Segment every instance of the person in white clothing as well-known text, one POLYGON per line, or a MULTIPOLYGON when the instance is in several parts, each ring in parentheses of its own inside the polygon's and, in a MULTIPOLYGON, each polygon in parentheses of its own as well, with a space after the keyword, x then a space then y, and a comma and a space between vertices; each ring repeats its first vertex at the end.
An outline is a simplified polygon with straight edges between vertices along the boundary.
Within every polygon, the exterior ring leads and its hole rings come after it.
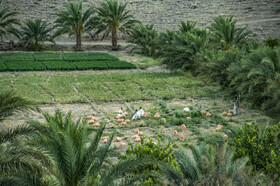
POLYGON ((140 119, 141 117, 140 112, 137 110, 135 110, 135 114, 133 115, 132 120, 140 119))
POLYGON ((144 113, 144 111, 141 106, 139 111, 138 111, 141 117, 144 113))
POLYGON ((125 116, 123 112, 123 108, 122 106, 118 113, 118 116, 124 117, 125 116))
POLYGON ((188 112, 190 111, 189 107, 185 107, 183 110, 183 111, 188 112))

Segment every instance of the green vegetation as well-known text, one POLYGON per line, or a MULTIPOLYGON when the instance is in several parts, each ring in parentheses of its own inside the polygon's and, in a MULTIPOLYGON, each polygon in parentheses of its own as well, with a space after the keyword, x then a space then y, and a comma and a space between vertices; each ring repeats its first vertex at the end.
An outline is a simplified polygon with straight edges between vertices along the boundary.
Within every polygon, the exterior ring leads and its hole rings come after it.
MULTIPOLYGON (((20 25, 20 20, 16 19, 15 16, 16 16, 20 13, 12 11, 11 11, 9 7, 5 7, 2 9, 1 7, 0 14, 0 39, 2 40, 7 37, 11 35, 13 35, 17 37, 18 38, 20 38, 20 34, 21 35, 19 30, 14 27, 20 25)), ((0 0, 0 6, 2 2, 2 1, 3 0, 0 0)))
POLYGON ((57 53, 33 53, 35 54, 27 53, 17 53, 13 54, 9 53, 7 54, 0 54, 0 71, 34 71, 57 70, 95 70, 118 69, 133 69, 137 67, 130 63, 124 61, 120 61, 115 57, 105 53, 65 53, 61 54, 57 53))
POLYGON ((265 42, 265 45, 271 47, 269 48, 273 48, 276 47, 280 45, 280 39, 278 38, 273 38, 269 37, 265 42))
POLYGON ((44 46, 44 42, 47 41, 54 42, 52 36, 51 37, 51 32, 53 28, 45 21, 43 21, 40 19, 36 19, 35 21, 29 20, 26 21, 24 26, 21 29, 22 38, 21 39, 25 45, 33 50, 37 51, 41 50, 44 46))
MULTIPOLYGON (((166 100, 177 98, 183 99, 188 97, 197 98, 201 98, 205 97, 209 98, 219 96, 218 90, 208 87, 189 75, 182 75, 174 73, 128 73, 124 74, 107 74, 85 75, 77 75, 77 77, 64 75, 49 75, 49 77, 44 75, 38 76, 26 76, 22 77, 18 76, 13 78, 7 76, 1 77, 0 84, 3 90, 14 90, 21 93, 23 97, 41 103, 52 103, 50 97, 42 88, 46 89, 49 94, 53 95, 57 102, 65 103, 84 102, 84 101, 78 93, 73 90, 73 85, 83 94, 93 101, 111 101, 115 100, 117 95, 122 100, 130 101, 143 100, 165 99, 166 100)), ((75 62, 71 62, 70 64, 75 64, 75 62)))
POLYGON ((126 10, 127 3, 123 4, 124 3, 117 1, 119 0, 107 0, 104 2, 100 2, 100 6, 99 7, 95 7, 95 10, 97 14, 96 16, 92 17, 91 22, 93 30, 95 30, 94 35, 96 35, 100 33, 104 33, 102 38, 107 37, 111 32, 112 42, 112 50, 118 50, 118 44, 117 46, 118 38, 118 32, 123 32, 121 33, 129 34, 131 31, 134 25, 139 22, 134 19, 129 10, 126 10))
POLYGON ((77 51, 81 51, 82 49, 82 35, 85 33, 89 33, 90 29, 91 29, 90 22, 90 17, 94 14, 93 9, 92 7, 88 8, 84 13, 83 10, 83 1, 80 1, 76 3, 74 2, 70 2, 64 5, 64 10, 59 12, 56 14, 58 17, 55 21, 55 28, 57 28, 53 36, 54 38, 61 35, 65 34, 69 34, 69 36, 70 36, 74 35, 76 39, 76 45, 75 50, 77 51))
POLYGON ((280 139, 279 135, 280 131, 280 122, 278 125, 270 126, 263 124, 259 124, 252 122, 254 123, 247 123, 243 125, 241 129, 232 134, 232 140, 230 144, 236 148, 234 157, 237 158, 248 156, 249 158, 249 163, 252 167, 254 172, 263 172, 271 176, 271 179, 279 182, 280 176, 279 178, 280 172, 280 139))
POLYGON ((246 164, 249 158, 240 158, 233 161, 233 157, 235 150, 231 147, 224 145, 220 147, 211 146, 207 146, 204 144, 198 146, 194 145, 190 146, 191 151, 191 155, 187 154, 186 151, 182 148, 178 151, 175 152, 175 156, 183 174, 183 177, 169 168, 169 171, 166 167, 162 168, 164 169, 169 180, 175 182, 176 184, 197 185, 236 185, 234 184, 249 185, 248 170, 246 164))
POLYGON ((276 115, 280 113, 280 105, 278 100, 280 99, 279 85, 279 75, 280 71, 279 64, 279 53, 280 49, 277 45, 278 40, 269 38, 266 43, 267 47, 261 46, 261 44, 253 40, 247 39, 247 37, 251 32, 244 27, 238 28, 236 25, 237 21, 230 17, 224 17, 220 16, 215 18, 208 31, 201 29, 195 27, 195 23, 191 22, 182 22, 178 30, 168 30, 159 34, 150 26, 144 26, 136 27, 129 41, 137 45, 132 50, 161 59, 163 64, 166 64, 169 69, 190 71, 193 75, 205 77, 206 82, 212 82, 219 85, 230 97, 240 95, 243 102, 252 107, 267 111, 270 115, 276 115))
MULTIPOLYGON (((127 148, 126 152, 122 157, 121 155, 121 159, 127 159, 131 157, 136 157, 137 159, 147 157, 149 157, 155 160, 155 162, 159 161, 164 162, 171 166, 172 167, 176 170, 180 171, 179 167, 176 162, 175 159, 173 152, 174 151, 171 144, 166 145, 162 145, 160 140, 159 138, 157 142, 153 142, 152 139, 146 140, 145 141, 145 136, 141 139, 141 143, 134 146, 132 145, 127 148)), ((146 167, 140 168, 142 169, 138 169, 133 173, 138 174, 148 174, 151 172, 155 172, 155 173, 160 171, 158 166, 157 164, 153 164, 146 167)), ((153 184, 160 183, 160 180, 159 180, 154 177, 149 177, 148 179, 142 180, 143 183, 148 185, 149 184, 153 184)))

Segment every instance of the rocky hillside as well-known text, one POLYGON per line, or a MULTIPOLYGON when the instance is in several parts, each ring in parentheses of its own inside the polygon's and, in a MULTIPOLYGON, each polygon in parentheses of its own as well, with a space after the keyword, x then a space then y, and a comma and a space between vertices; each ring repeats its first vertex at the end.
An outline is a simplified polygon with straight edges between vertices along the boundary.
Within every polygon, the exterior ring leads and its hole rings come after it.
MULTIPOLYGON (((196 21, 198 26, 205 26, 209 25, 213 17, 220 15, 226 15, 224 16, 234 15, 237 20, 239 25, 245 25, 254 32, 253 37, 259 40, 263 40, 270 36, 280 38, 280 0, 126 0, 128 3, 128 7, 132 12, 136 18, 147 24, 154 24, 159 30, 172 29, 176 28, 181 20, 189 20, 196 21)), ((20 12, 19 18, 23 20, 28 19, 41 18, 50 22, 52 22, 55 18, 54 13, 62 9, 64 3, 68 2, 68 0, 3 0, 1 5, 12 7, 10 8, 19 12, 20 12)), ((87 7, 94 5, 98 5, 99 0, 84 0, 84 5, 87 7)))

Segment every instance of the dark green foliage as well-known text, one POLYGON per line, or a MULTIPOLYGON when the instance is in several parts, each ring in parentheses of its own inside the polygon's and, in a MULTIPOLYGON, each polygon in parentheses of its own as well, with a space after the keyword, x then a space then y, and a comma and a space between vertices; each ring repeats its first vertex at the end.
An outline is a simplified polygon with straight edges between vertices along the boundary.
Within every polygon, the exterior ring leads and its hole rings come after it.
POLYGON ((123 61, 105 61, 105 62, 108 66, 109 69, 136 69, 137 67, 133 64, 123 61))
POLYGON ((101 1, 99 6, 94 8, 97 15, 91 18, 89 22, 91 27, 94 31, 93 36, 102 33, 102 40, 106 37, 110 34, 111 34, 112 40, 112 50, 118 50, 118 44, 117 46, 118 38, 118 32, 120 32, 124 34, 129 34, 131 33, 133 28, 136 23, 139 23, 139 21, 135 20, 133 16, 131 15, 131 11, 126 9, 128 3, 119 2, 118 0, 108 0, 104 1, 101 1))
POLYGON ((63 54, 57 53, 34 53, 33 56, 36 61, 59 61, 63 60, 62 55, 63 54))
POLYGON ((158 32, 152 27, 155 25, 143 25, 141 24, 134 27, 129 39, 128 38, 127 42, 135 44, 129 47, 132 47, 131 52, 139 52, 146 55, 150 56, 154 56, 158 47, 157 42, 158 36, 158 32))
POLYGON ((236 133, 230 144, 236 148, 235 155, 234 157, 237 158, 248 156, 249 158, 249 163, 253 168, 253 172, 263 172, 271 176, 272 179, 276 181, 279 180, 280 172, 280 134, 279 136, 280 130, 280 123, 274 126, 270 126, 263 124, 258 124, 253 122, 249 124, 245 123, 241 129, 236 133))
POLYGON ((5 7, 2 9, 3 6, 1 5, 2 1, 3 0, 0 0, 1 9, 0 12, 0 40, 4 40, 2 39, 9 37, 7 36, 13 35, 17 37, 18 38, 20 38, 21 34, 18 29, 15 28, 15 26, 20 25, 20 20, 16 19, 15 16, 16 16, 20 13, 12 11, 11 11, 9 7, 5 7))
MULTIPOLYGON (((33 121, 29 122, 29 125, 38 130, 37 136, 30 143, 31 145, 40 147, 46 150, 54 160, 54 166, 49 168, 50 175, 45 175, 50 186, 58 183, 61 185, 68 185, 75 186, 80 184, 83 185, 97 185, 104 186, 116 184, 116 181, 125 181, 127 176, 133 171, 154 164, 149 158, 141 158, 136 160, 135 158, 129 158, 112 165, 111 161, 108 158, 113 151, 110 147, 114 137, 114 133, 110 135, 110 139, 108 143, 103 145, 99 145, 105 126, 104 124, 97 130, 96 135, 92 136, 90 128, 88 126, 86 119, 79 120, 75 123, 71 117, 71 112, 63 116, 62 112, 57 110, 54 116, 52 116, 46 113, 44 115, 46 123, 41 123, 37 121, 33 121)), ((132 180, 132 183, 142 179, 140 175, 137 179, 132 180)))
POLYGON ((105 62, 101 61, 80 61, 78 62, 71 62, 71 65, 75 66, 77 70, 86 70, 90 69, 97 70, 103 70, 108 69, 108 65, 105 62))
POLYGON ((46 67, 40 63, 35 61, 7 61, 9 62, 5 62, 5 64, 8 68, 9 71, 42 71, 46 70, 46 67))
POLYGON ((78 2, 71 2, 67 3, 64 5, 64 9, 56 14, 58 17, 55 21, 55 28, 58 28, 57 29, 53 35, 53 38, 57 37, 64 34, 68 34, 70 36, 75 36, 76 40, 76 43, 75 50, 78 51, 82 50, 82 35, 89 32, 92 28, 91 29, 91 24, 90 17, 94 14, 93 7, 89 7, 86 11, 83 11, 83 2, 82 0, 78 2))
POLYGON ((18 96, 17 96, 15 92, 11 92, 4 92, 0 94, 0 119, 2 119, 7 116, 9 116, 18 111, 22 111, 33 110, 37 107, 35 107, 33 102, 29 101, 18 96))
POLYGON ((198 146, 196 145, 190 145, 191 154, 187 153, 185 149, 181 148, 179 151, 175 151, 175 156, 183 174, 183 176, 177 173, 173 170, 167 167, 162 166, 163 171, 166 173, 166 177, 171 181, 174 181, 177 185, 181 184, 186 185, 208 185, 212 186, 217 185, 235 185, 239 184, 244 185, 248 185, 248 169, 246 168, 246 164, 249 158, 241 158, 234 160, 233 157, 235 152, 234 148, 225 145, 218 147, 202 144, 198 146))
POLYGON ((158 54, 159 55, 163 58, 163 63, 167 65, 168 67, 169 68, 175 70, 181 68, 188 70, 191 70, 195 68, 194 57, 198 52, 206 47, 208 42, 208 38, 206 32, 201 32, 201 34, 197 35, 196 33, 188 32, 184 33, 176 32, 168 32, 164 33, 161 33, 159 41, 159 43, 161 47, 158 54))
POLYGON ((51 36, 51 32, 53 28, 45 21, 40 20, 42 19, 36 19, 35 21, 29 20, 26 21, 24 25, 24 26, 21 27, 22 37, 21 39, 25 45, 33 50, 37 51, 41 50, 44 46, 44 42, 47 41, 54 42, 52 37, 51 36))
POLYGON ((32 54, 30 53, 2 53, 4 54, 0 54, 1 60, 6 61, 34 61, 34 58, 32 54))
POLYGON ((88 59, 88 55, 87 57, 86 53, 64 53, 63 55, 63 59, 66 61, 87 61, 88 59))
POLYGON ((212 134, 207 135, 209 134, 205 134, 198 136, 199 143, 203 143, 213 145, 220 145, 224 143, 226 141, 224 140, 222 135, 218 133, 213 134, 211 135, 212 134))
POLYGON ((58 53, 33 53, 35 54, 27 53, 10 53, 8 54, 0 54, 0 59, 4 61, 0 63, 0 71, 31 71, 54 70, 87 70, 91 69, 93 70, 116 69, 134 69, 137 67, 133 64, 129 63, 125 61, 119 61, 119 59, 115 57, 105 53, 66 53, 62 54, 58 53))
POLYGON ((119 59, 113 56, 106 53, 98 53, 88 52, 90 53, 86 53, 88 57, 88 60, 93 61, 106 61, 104 60, 109 61, 118 61, 119 59))
POLYGON ((5 62, 0 62, 0 72, 8 70, 7 66, 3 63, 5 62))
POLYGON ((77 69, 75 65, 72 63, 71 63, 64 61, 41 61, 41 64, 45 66, 47 70, 75 70, 77 69))
POLYGON ((236 28, 236 20, 233 20, 233 16, 226 18, 222 16, 218 17, 214 18, 214 23, 211 24, 210 29, 211 33, 213 36, 213 40, 218 43, 223 50, 228 50, 228 49, 242 45, 245 40, 246 36, 247 36, 252 32, 246 31, 247 27, 236 28))
POLYGON ((205 50, 196 55, 196 60, 199 65, 197 69, 196 73, 206 77, 208 81, 211 81, 217 83, 228 93, 233 97, 240 94, 242 101, 246 101, 250 106, 265 110, 271 114, 275 114, 280 113, 280 102, 279 104, 280 93, 279 89, 280 83, 279 79, 280 67, 280 48, 260 47, 256 49, 251 49, 249 53, 245 50, 237 49, 230 49, 226 51, 220 50, 205 50))
POLYGON ((181 21, 181 25, 179 25, 179 31, 183 33, 190 32, 195 28, 196 22, 191 21, 187 21, 187 23, 183 21, 181 21))
POLYGON ((274 38, 269 37, 265 42, 265 45, 271 48, 273 48, 279 46, 280 42, 280 39, 276 38, 272 39, 274 38))
MULTIPOLYGON (((121 159, 127 159, 132 156, 134 156, 137 158, 149 157, 155 160, 155 162, 162 162, 166 163, 175 169, 175 170, 180 171, 180 170, 176 162, 174 157, 172 145, 169 142, 168 145, 162 145, 160 140, 158 137, 158 141, 155 145, 152 140, 153 139, 147 140, 145 140, 145 137, 141 139, 141 144, 138 144, 134 146, 129 146, 126 152, 122 157, 121 155, 121 159)), ((156 163, 155 164, 139 169, 134 172, 136 174, 146 174, 150 172, 156 171, 157 172, 159 171, 159 167, 156 163)), ((146 180, 141 180, 146 184, 151 184, 156 183, 160 180, 156 180, 151 177, 150 178, 146 180)))

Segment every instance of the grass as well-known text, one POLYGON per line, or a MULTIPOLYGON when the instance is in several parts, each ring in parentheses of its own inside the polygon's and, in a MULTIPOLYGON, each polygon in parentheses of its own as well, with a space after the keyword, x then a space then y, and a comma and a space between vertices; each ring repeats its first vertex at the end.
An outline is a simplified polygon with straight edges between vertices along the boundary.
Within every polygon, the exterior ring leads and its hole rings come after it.
MULTIPOLYGON (((23 88, 25 90, 29 89, 30 84, 38 87, 38 89, 43 89, 41 94, 47 97, 53 96, 58 103, 67 103, 84 102, 85 100, 74 90, 73 85, 83 94, 93 101, 99 101, 108 102, 116 100, 125 101, 151 100, 160 99, 168 100, 175 99, 180 99, 187 96, 192 97, 210 97, 217 93, 204 86, 196 79, 187 75, 183 75, 174 73, 126 73, 124 74, 94 74, 71 76, 73 75, 53 75, 45 76, 47 75, 35 76, 32 75, 28 76, 17 76, 13 78, 8 76, 3 76, 0 82, 1 87, 5 85, 5 89, 12 89, 20 92, 23 88), (181 83, 185 86, 176 85, 181 83), (177 86, 172 87, 169 85, 175 85, 177 86), (10 84, 12 80, 14 84, 10 84)), ((25 96, 29 99, 39 101, 39 103, 52 103, 52 101, 44 99, 41 101, 35 98, 36 92, 29 91, 31 92, 25 96)))
POLYGON ((117 58, 108 54, 104 53, 8 53, 4 54, 0 54, 0 71, 34 71, 57 70, 95 70, 118 69, 134 69, 137 67, 133 64, 129 63, 125 61, 121 61, 117 58))

